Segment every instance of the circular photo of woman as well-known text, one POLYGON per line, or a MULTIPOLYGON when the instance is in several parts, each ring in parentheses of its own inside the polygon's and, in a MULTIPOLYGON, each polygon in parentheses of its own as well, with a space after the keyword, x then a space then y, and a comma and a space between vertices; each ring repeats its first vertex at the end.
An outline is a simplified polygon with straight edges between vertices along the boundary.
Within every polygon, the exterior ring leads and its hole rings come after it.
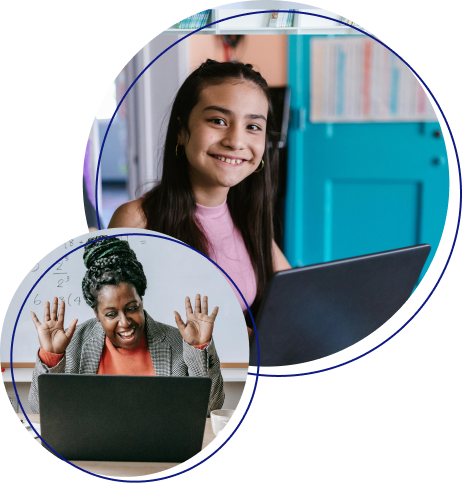
POLYGON ((231 429, 239 414, 234 415, 244 390, 248 364, 248 336, 242 310, 225 274, 207 258, 177 240, 150 231, 118 229, 89 234, 70 240, 38 262, 18 289, 10 305, 2 333, 1 349, 4 372, 4 383, 13 406, 31 434, 54 454, 94 474, 129 476, 153 473, 171 468, 194 457, 210 444, 209 452, 231 429), (107 461, 116 462, 108 473, 107 461))

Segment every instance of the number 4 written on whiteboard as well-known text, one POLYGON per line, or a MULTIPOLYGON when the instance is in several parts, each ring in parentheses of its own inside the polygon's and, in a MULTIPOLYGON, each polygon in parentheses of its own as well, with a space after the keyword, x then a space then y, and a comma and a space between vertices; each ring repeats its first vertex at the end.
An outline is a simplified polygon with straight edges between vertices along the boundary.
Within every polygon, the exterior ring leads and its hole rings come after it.
MULTIPOLYGON (((68 306, 72 307, 74 305, 80 306, 81 301, 81 297, 79 296, 75 297, 71 292, 67 297, 67 302, 68 306)), ((38 292, 35 296, 33 301, 34 305, 40 305, 42 302, 42 298, 38 292)), ((60 301, 65 301, 66 297, 62 296, 58 297, 60 301)))

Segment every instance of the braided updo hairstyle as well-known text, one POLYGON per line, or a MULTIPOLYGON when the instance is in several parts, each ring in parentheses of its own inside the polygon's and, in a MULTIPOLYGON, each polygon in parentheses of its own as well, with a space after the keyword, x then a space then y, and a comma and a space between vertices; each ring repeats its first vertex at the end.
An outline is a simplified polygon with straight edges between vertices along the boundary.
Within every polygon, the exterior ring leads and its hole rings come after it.
POLYGON ((135 252, 130 247, 128 242, 115 237, 111 238, 104 238, 102 235, 97 237, 89 238, 88 242, 96 240, 100 240, 85 246, 83 258, 87 271, 82 281, 82 289, 85 300, 91 308, 96 308, 98 301, 98 293, 104 285, 118 285, 124 282, 133 285, 140 297, 144 296, 147 285, 146 277, 144 273, 142 264, 137 260, 135 252))

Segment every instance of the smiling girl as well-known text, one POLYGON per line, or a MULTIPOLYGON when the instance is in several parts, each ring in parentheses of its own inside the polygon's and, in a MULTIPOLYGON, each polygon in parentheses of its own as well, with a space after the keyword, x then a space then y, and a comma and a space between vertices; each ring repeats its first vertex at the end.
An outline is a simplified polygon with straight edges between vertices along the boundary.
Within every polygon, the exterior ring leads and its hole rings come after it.
MULTIPOLYGON (((187 78, 180 88, 174 101, 168 125, 164 149, 162 178, 159 184, 141 198, 120 206, 113 215, 108 228, 132 227, 149 229, 175 237, 204 253, 221 266, 237 285, 254 312, 257 307, 269 278, 276 271, 289 269, 290 265, 274 241, 273 214, 278 166, 277 149, 273 149, 270 160, 269 145, 277 146, 269 87, 263 77, 248 64, 207 60, 187 78)), ((246 312, 245 303, 239 298, 242 309, 246 312)))

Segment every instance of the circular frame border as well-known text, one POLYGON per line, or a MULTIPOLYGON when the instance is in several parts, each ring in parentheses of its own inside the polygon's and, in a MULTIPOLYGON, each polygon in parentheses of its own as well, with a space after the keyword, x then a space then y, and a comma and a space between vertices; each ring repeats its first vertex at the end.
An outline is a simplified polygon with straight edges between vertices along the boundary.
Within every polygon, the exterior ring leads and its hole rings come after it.
MULTIPOLYGON (((453 253, 460 227, 462 198, 459 195, 459 211, 455 234, 446 263, 435 284, 427 297, 410 318, 397 330, 389 337, 368 351, 343 363, 334 365, 324 369, 295 374, 291 373, 285 374, 260 374, 260 356, 258 359, 258 365, 256 374, 249 372, 249 375, 260 377, 294 377, 310 375, 328 371, 345 365, 362 358, 379 348, 391 339, 409 324, 423 308, 433 294, 440 282, 446 270, 453 253)), ((125 98, 137 81, 152 64, 160 57, 177 44, 192 35, 206 28, 221 22, 235 18, 265 13, 278 12, 282 12, 289 13, 289 10, 262 10, 255 12, 251 12, 232 16, 212 22, 187 34, 168 47, 146 66, 130 86, 120 101, 110 121, 105 133, 99 156, 96 174, 95 191, 96 213, 98 221, 98 229, 100 225, 98 210, 98 182, 101 158, 107 136, 115 116, 125 98)), ((462 184, 461 168, 459 156, 453 134, 446 117, 439 103, 431 90, 419 74, 398 54, 390 47, 373 35, 355 26, 327 16, 313 13, 294 11, 294 14, 308 15, 329 20, 339 23, 369 37, 377 42, 394 54, 405 63, 414 74, 430 95, 443 118, 445 124, 450 136, 456 159, 459 176, 459 191, 462 184)), ((256 328, 253 316, 249 310, 255 332, 256 328)), ((258 354, 260 354, 259 344, 258 346, 258 354)), ((449 202, 448 204, 448 215, 449 213, 449 202)))
MULTIPOLYGON (((215 262, 199 251, 180 241, 160 235, 152 235, 145 233, 120 233, 116 235, 105 235, 101 238, 86 243, 68 252, 60 258, 44 271, 40 277, 33 285, 22 304, 15 322, 13 330, 13 335, 11 339, 10 356, 11 377, 15 393, 24 416, 31 427, 47 448, 64 461, 75 468, 89 475, 94 476, 110 481, 123 481, 123 479, 118 479, 90 472, 72 463, 63 457, 47 444, 39 433, 35 429, 33 423, 31 423, 21 403, 14 378, 13 361, 13 355, 14 339, 18 323, 23 309, 33 290, 47 273, 59 262, 64 258, 88 245, 107 238, 112 238, 120 236, 148 236, 154 238, 159 238, 176 243, 196 252, 211 262, 222 271, 236 288, 250 313, 250 310, 246 300, 237 286, 228 274, 215 262)), ((241 425, 245 418, 253 401, 258 382, 258 375, 257 375, 250 400, 246 408, 242 417, 237 424, 232 432, 218 448, 197 463, 184 470, 178 472, 172 475, 146 480, 140 480, 139 477, 133 477, 140 481, 159 481, 169 479, 187 472, 207 461, 225 446, 234 435, 241 425)), ((258 344, 258 370, 260 370, 260 349, 258 344)), ((252 314, 252 321, 255 325, 252 314)), ((116 230, 117 228, 110 228, 116 230)))

